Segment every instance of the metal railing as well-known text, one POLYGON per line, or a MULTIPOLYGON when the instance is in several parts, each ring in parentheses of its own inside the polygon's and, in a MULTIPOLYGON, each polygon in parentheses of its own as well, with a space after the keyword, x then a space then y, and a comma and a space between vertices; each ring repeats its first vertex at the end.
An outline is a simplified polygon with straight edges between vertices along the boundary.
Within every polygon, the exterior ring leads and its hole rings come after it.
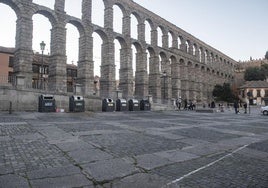
POLYGON ((4 75, 0 75, 0 86, 16 86, 17 83, 15 82, 17 81, 16 76, 4 75))

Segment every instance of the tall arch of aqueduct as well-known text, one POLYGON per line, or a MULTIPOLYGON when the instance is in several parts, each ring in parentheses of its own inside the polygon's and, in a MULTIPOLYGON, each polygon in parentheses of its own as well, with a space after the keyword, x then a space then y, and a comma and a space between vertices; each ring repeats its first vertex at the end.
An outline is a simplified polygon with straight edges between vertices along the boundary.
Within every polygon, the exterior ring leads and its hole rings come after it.
POLYGON ((90 97, 94 92, 94 73, 93 50, 93 39, 92 35, 94 32, 99 34, 103 40, 102 47, 100 87, 100 98, 108 97, 112 95, 116 89, 115 66, 115 45, 114 41, 118 40, 121 46, 120 53, 120 64, 119 87, 123 94, 123 97, 128 99, 134 96, 141 99, 150 94, 155 102, 167 99, 182 97, 184 99, 192 100, 198 102, 208 102, 211 98, 212 91, 215 84, 229 83, 233 81, 235 61, 229 57, 186 32, 139 5, 131 0, 103 0, 105 9, 104 12, 104 27, 92 23, 92 0, 82 0, 82 18, 77 18, 66 14, 64 9, 65 5, 65 0, 55 0, 54 10, 34 3, 30 0, 0 0, 0 2, 10 6, 15 12, 17 17, 16 36, 14 69, 15 74, 23 78, 25 83, 31 84, 32 80, 32 65, 33 55, 32 46, 33 26, 32 16, 36 14, 40 14, 48 18, 52 26, 51 33, 51 42, 49 76, 49 90, 53 91, 66 93, 66 24, 70 23, 78 29, 80 37, 79 44, 78 76, 77 81, 81 86, 81 94, 90 97), (115 32, 113 26, 113 9, 114 5, 119 6, 123 14, 122 23, 122 33, 115 32), (131 15, 135 15, 138 21, 138 39, 131 38, 131 15), (145 36, 145 21, 149 22, 151 29, 151 40, 150 44, 146 43, 145 36), (136 58, 136 68, 135 77, 133 76, 132 59, 132 46, 134 45, 137 51, 136 58), (162 29, 162 45, 158 40, 158 28, 162 29), (164 83, 161 77, 164 72, 168 73, 164 83))

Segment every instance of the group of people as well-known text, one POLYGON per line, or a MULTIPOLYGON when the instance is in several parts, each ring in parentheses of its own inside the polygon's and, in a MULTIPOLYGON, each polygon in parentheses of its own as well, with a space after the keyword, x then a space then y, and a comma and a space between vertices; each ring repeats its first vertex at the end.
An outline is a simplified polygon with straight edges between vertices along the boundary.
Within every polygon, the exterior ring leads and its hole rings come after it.
POLYGON ((177 100, 176 98, 175 105, 176 103, 176 108, 179 110, 183 109, 186 110, 195 110, 196 106, 190 99, 189 103, 186 98, 184 101, 181 100, 183 99, 179 98, 177 100), (184 103, 183 105, 182 102, 184 103))
MULTIPOLYGON (((235 101, 234 104, 235 113, 237 114, 241 113, 239 111, 240 107, 242 107, 242 103, 238 101, 235 101)), ((247 103, 245 103, 243 105, 245 115, 247 112, 247 103)))
MULTIPOLYGON (((184 110, 194 110, 196 109, 196 105, 190 100, 188 103, 187 99, 183 100, 181 98, 177 98, 175 102, 174 107, 178 109, 179 111, 183 109, 184 110)), ((238 114, 240 113, 239 110, 242 106, 241 100, 239 103, 239 101, 235 101, 233 106, 235 110, 235 113, 238 114)), ((215 108, 216 106, 214 100, 212 103, 208 105, 211 108, 215 108)), ((219 109, 222 113, 224 111, 223 108, 224 108, 223 104, 219 104, 219 109)), ((243 105, 245 115, 247 112, 247 103, 245 103, 243 105)))

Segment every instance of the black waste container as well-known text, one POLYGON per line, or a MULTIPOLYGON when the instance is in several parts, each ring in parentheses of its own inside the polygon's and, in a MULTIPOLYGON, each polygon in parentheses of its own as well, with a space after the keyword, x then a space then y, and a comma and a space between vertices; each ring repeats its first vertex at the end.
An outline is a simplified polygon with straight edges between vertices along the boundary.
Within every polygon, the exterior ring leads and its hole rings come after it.
POLYGON ((85 102, 83 96, 71 96, 69 99, 69 111, 72 112, 84 112, 85 110, 85 102))
POLYGON ((140 110, 145 111, 150 111, 151 109, 151 105, 149 101, 150 100, 144 99, 140 101, 140 110))
POLYGON ((136 99, 130 99, 128 102, 129 107, 129 111, 139 111, 140 109, 139 101, 136 99))
POLYGON ((41 112, 56 112, 56 104, 55 99, 53 95, 41 95, 39 96, 38 111, 41 112))
POLYGON ((117 99, 116 102, 116 111, 127 111, 128 110, 127 103, 126 99, 117 99))
POLYGON ((109 98, 105 98, 107 99, 103 99, 102 104, 102 111, 105 112, 113 112, 115 109, 115 105, 113 99, 109 98))

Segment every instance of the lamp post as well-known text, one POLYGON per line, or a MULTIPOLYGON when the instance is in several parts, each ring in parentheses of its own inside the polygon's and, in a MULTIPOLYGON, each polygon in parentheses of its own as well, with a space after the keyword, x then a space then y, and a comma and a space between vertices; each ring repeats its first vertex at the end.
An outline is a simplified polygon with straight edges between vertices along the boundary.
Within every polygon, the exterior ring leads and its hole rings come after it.
POLYGON ((163 82, 164 86, 164 93, 163 98, 165 102, 166 96, 166 82, 167 74, 165 70, 162 74, 161 78, 163 78, 164 84, 163 82))
POLYGON ((40 48, 42 52, 42 60, 41 64, 42 62, 41 67, 41 89, 45 88, 43 86, 43 80, 44 68, 43 53, 46 45, 43 40, 40 44, 40 48))

